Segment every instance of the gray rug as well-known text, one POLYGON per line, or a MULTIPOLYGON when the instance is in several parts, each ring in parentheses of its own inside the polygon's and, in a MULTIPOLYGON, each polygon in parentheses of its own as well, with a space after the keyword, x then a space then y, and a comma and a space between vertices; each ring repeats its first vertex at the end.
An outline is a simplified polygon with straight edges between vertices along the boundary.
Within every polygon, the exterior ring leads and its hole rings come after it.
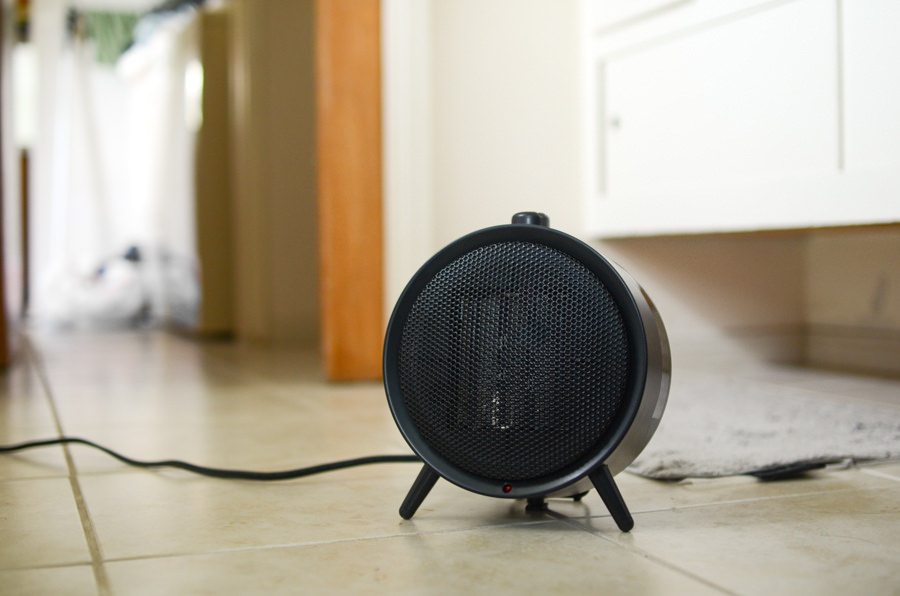
POLYGON ((690 376, 686 378, 675 377, 662 423, 652 441, 627 471, 651 478, 672 480, 690 477, 714 477, 743 474, 751 474, 770 479, 791 476, 826 464, 848 460, 874 460, 900 457, 900 394, 896 407, 867 400, 816 393, 803 389, 724 376, 690 376))

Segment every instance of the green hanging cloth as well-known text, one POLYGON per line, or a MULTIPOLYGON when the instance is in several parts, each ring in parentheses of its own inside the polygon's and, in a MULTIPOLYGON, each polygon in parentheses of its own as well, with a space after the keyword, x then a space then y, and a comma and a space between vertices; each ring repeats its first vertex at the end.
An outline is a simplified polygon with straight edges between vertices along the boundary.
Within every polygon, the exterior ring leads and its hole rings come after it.
POLYGON ((136 13, 110 12, 97 11, 84 13, 86 36, 94 41, 96 46, 96 61, 102 64, 114 65, 122 54, 130 47, 134 39, 134 30, 141 16, 136 13))

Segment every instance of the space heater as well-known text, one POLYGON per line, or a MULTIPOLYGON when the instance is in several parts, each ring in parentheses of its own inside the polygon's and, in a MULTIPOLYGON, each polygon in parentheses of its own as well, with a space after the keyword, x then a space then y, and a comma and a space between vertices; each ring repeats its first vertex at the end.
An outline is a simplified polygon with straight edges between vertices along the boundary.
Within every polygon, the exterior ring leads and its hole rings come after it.
POLYGON ((439 477, 484 496, 527 500, 528 509, 544 509, 548 497, 580 498, 595 487, 621 531, 631 530, 634 522, 613 478, 635 459, 654 434, 666 405, 671 371, 669 347, 663 323, 648 295, 627 273, 580 240, 550 227, 546 214, 525 212, 514 215, 511 224, 482 229, 456 240, 428 260, 407 284, 391 316, 384 345, 384 382, 389 406, 402 435, 425 464, 400 508, 401 517, 411 519, 439 477))

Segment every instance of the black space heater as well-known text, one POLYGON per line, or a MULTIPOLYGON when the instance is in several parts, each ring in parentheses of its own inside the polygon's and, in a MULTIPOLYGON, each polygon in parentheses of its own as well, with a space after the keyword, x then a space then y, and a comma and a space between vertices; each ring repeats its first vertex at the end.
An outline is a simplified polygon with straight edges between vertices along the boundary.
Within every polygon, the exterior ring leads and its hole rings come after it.
POLYGON ((525 211, 512 217, 512 224, 486 228, 458 239, 431 258, 411 279, 392 313, 384 345, 384 381, 389 405, 400 431, 424 465, 399 511, 402 518, 410 519, 440 476, 467 490, 491 497, 526 499, 530 509, 544 509, 546 497, 580 498, 595 487, 619 528, 628 532, 634 523, 613 478, 637 457, 656 430, 667 400, 671 369, 668 343, 663 324, 649 297, 629 275, 582 241, 549 227, 547 215, 525 211))

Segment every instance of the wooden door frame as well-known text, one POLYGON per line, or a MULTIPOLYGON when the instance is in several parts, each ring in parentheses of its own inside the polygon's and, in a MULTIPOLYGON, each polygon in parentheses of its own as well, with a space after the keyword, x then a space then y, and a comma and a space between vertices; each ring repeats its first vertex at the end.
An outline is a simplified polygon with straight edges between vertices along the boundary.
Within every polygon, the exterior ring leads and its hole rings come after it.
POLYGON ((381 65, 381 0, 316 0, 315 11, 317 166, 322 351, 327 375, 330 380, 378 379, 381 374, 381 355, 384 327, 384 280, 382 192, 381 65))

